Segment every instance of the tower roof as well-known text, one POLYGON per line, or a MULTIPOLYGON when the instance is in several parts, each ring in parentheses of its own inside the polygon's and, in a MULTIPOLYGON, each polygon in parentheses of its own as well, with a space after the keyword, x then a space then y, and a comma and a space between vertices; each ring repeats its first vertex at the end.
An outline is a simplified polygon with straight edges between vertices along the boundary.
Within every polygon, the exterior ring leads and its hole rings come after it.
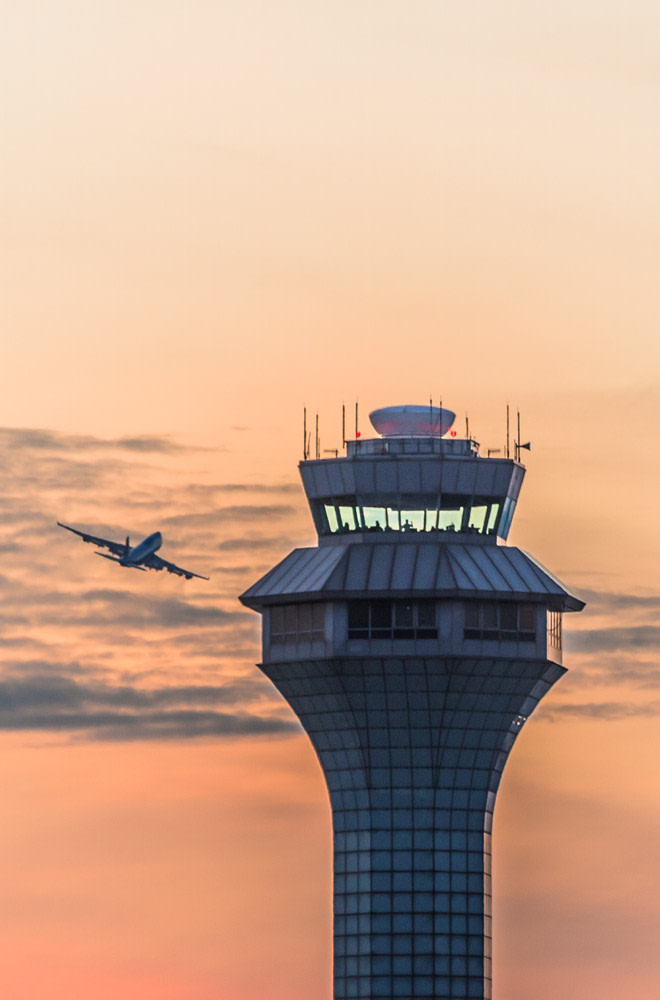
POLYGON ((585 604, 567 589, 552 573, 521 549, 501 546, 483 547, 448 544, 436 547, 420 543, 396 543, 373 546, 321 547, 296 549, 240 597, 242 603, 256 610, 272 604, 346 597, 446 596, 488 599, 542 599, 559 611, 580 611, 585 604))

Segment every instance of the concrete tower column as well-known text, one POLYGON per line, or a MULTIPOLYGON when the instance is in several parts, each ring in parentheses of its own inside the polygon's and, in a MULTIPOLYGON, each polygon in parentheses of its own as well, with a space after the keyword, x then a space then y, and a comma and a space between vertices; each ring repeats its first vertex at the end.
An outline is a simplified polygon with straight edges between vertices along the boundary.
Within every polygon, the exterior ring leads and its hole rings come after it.
POLYGON ((491 995, 491 830, 496 792, 508 753, 530 712, 561 674, 561 613, 584 605, 527 554, 500 544, 506 538, 524 472, 518 461, 479 458, 476 442, 444 439, 454 414, 425 407, 397 407, 371 415, 383 438, 350 442, 346 458, 301 462, 301 473, 319 535, 319 548, 296 550, 240 598, 264 615, 262 668, 296 713, 316 750, 330 794, 334 835, 334 1000, 490 999, 491 995))

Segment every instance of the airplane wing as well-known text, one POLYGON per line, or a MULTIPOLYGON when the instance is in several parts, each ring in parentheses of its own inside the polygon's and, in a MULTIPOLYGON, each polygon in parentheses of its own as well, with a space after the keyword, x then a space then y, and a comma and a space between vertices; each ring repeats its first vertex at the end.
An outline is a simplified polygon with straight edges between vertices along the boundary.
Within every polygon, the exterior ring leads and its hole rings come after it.
POLYGON ((209 578, 182 568, 173 563, 166 560, 152 552, 152 554, 144 560, 142 564, 152 569, 159 570, 165 570, 170 573, 190 579, 194 577, 205 580, 209 580, 209 578))
POLYGON ((126 555, 126 544, 98 537, 78 530, 62 523, 58 521, 57 524, 62 527, 81 537, 84 542, 88 542, 100 547, 106 548, 116 555, 122 557, 126 555))

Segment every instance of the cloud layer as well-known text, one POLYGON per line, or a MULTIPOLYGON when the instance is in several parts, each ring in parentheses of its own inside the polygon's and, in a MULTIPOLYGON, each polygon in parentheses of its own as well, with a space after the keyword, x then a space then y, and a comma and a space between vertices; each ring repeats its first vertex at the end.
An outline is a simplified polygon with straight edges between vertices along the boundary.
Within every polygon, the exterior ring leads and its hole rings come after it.
POLYGON ((254 665, 259 655, 259 618, 239 605, 237 595, 290 545, 274 532, 295 536, 295 525, 305 510, 288 499, 301 491, 295 483, 224 483, 205 469, 191 479, 196 452, 167 437, 148 436, 105 439, 26 428, 0 429, 0 440, 5 446, 5 487, 0 498, 0 647, 8 654, 0 665, 0 730, 40 731, 93 740, 233 738, 295 732, 298 725, 254 665), (70 537, 55 525, 60 518, 106 537, 122 539, 129 533, 134 541, 156 528, 164 531, 164 557, 212 577, 210 582, 181 580, 154 573, 133 573, 94 557, 95 549, 70 537))

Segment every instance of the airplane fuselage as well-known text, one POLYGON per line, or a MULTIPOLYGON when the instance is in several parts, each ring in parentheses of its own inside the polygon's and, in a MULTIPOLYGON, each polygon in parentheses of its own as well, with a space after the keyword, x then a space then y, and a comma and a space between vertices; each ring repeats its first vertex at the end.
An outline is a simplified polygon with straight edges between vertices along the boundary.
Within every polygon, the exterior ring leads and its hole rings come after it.
POLYGON ((129 549, 128 553, 119 560, 120 564, 126 566, 138 566, 147 558, 159 549, 162 544, 162 536, 160 532, 154 532, 136 545, 129 549))

